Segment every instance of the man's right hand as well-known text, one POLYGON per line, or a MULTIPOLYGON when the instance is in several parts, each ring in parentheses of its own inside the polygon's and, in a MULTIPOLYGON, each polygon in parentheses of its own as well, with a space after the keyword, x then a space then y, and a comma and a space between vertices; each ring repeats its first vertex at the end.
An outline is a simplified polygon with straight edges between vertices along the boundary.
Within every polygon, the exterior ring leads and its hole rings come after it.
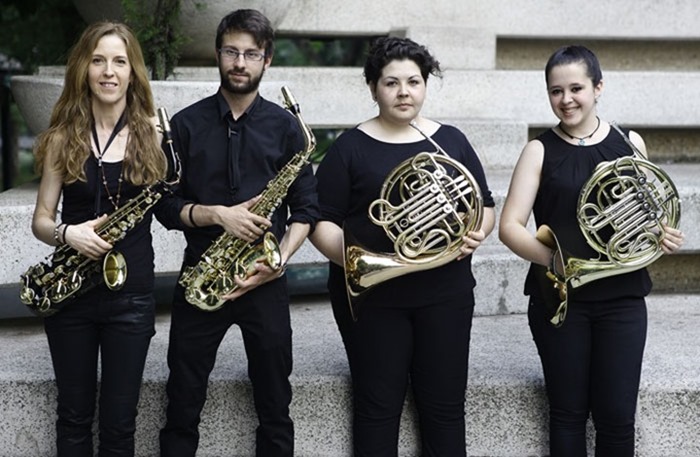
POLYGON ((252 242, 258 239, 272 225, 269 220, 250 211, 253 206, 260 199, 260 195, 240 204, 229 207, 221 207, 217 213, 218 220, 218 224, 222 226, 226 232, 236 237, 244 240, 248 242, 252 242))

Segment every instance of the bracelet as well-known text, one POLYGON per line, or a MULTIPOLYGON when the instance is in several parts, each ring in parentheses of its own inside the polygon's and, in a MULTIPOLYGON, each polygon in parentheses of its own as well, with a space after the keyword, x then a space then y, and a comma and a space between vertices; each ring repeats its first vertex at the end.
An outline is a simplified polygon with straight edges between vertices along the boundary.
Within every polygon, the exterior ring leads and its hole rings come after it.
POLYGON ((68 224, 63 224, 63 228, 61 237, 62 241, 62 244, 66 244, 66 235, 68 224))
POLYGON ((58 245, 65 244, 60 240, 59 236, 59 234, 61 227, 61 226, 66 225, 62 223, 61 224, 57 224, 54 228, 53 233, 53 238, 57 244, 58 245))
POLYGON ((189 209, 188 216, 190 224, 194 227, 197 228, 199 227, 195 222, 193 218, 193 210, 196 205, 196 203, 192 203, 189 209))

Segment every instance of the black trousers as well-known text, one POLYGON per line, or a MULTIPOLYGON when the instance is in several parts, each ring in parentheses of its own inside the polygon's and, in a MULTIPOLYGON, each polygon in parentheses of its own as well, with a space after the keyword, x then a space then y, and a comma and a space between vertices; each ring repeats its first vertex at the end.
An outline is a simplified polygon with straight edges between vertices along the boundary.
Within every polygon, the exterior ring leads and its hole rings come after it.
POLYGON ((352 321, 346 301, 340 296, 332 300, 334 314, 347 352, 353 383, 353 447, 355 457, 394 457, 398 455, 399 425, 409 381, 414 395, 419 421, 422 457, 455 457, 466 456, 465 422, 465 404, 471 324, 474 305, 473 292, 465 297, 447 302, 426 304, 419 307, 391 308, 365 306, 356 323, 352 321))
POLYGON ((45 319, 45 328, 51 353, 58 391, 57 422, 57 456, 62 457, 85 457, 94 455, 92 428, 96 406, 98 353, 101 366, 99 401, 99 457, 134 456, 134 443, 135 421, 144 366, 151 339, 155 332, 155 301, 151 294, 133 294, 112 292, 100 287, 70 302, 58 313, 45 319))
MULTIPOLYGON (((252 384, 254 401, 259 423, 256 432, 256 455, 260 457, 293 456, 294 433, 289 411, 292 394, 289 379, 292 369, 292 334, 290 322, 289 301, 284 279, 269 283, 251 291, 234 301, 213 312, 202 311, 185 301, 182 287, 177 285, 173 304, 168 357, 170 373, 167 385, 168 401, 166 423, 160 434, 161 457, 194 457, 199 443, 198 427, 202 408, 205 403, 209 376, 214 367, 217 351, 228 329, 235 323, 240 327, 248 360, 248 374, 252 384)), ((235 432, 236 424, 221 424, 225 429, 220 433, 235 432)))
POLYGON ((529 323, 542 363, 550 409, 550 457, 586 457, 586 423, 590 412, 596 429, 595 457, 630 457, 634 456, 635 432, 635 416, 647 327, 647 312, 644 298, 621 298, 602 302, 569 302, 567 319, 559 329, 548 323, 542 303, 531 300, 529 308, 529 323))

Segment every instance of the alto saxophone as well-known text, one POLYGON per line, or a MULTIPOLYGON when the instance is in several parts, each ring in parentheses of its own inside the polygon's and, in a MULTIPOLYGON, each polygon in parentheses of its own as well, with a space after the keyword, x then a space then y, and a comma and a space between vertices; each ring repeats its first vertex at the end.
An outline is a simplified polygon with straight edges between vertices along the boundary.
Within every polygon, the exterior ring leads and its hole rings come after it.
MULTIPOLYGON (((46 317, 58 312, 69 300, 83 294, 94 287, 104 282, 110 290, 118 290, 124 285, 127 275, 127 266, 123 255, 115 250, 109 251, 101 261, 92 260, 68 245, 60 246, 44 261, 30 267, 21 277, 20 300, 29 307, 31 311, 37 315, 46 317)), ((174 179, 170 181, 161 180, 145 188, 135 197, 109 215, 107 220, 95 229, 96 234, 112 245, 121 240, 144 218, 148 210, 152 208, 166 192, 170 192, 172 187, 179 182, 181 171, 179 158, 173 147, 168 117, 165 108, 158 108, 158 114, 160 121, 159 127, 168 145, 174 169, 174 179)))
MULTIPOLYGON (((215 311, 222 307, 226 301, 219 297, 234 292, 238 287, 234 280, 235 276, 248 277, 254 273, 256 262, 263 262, 274 270, 282 269, 280 248, 274 233, 266 232, 261 243, 254 245, 225 232, 210 245, 196 265, 185 268, 178 283, 185 288, 185 297, 188 302, 196 307, 206 311, 215 311)), ((310 128, 306 125, 301 116, 299 106, 288 88, 284 86, 281 90, 284 98, 285 106, 295 116, 305 138, 305 147, 294 155, 275 177, 266 186, 260 198, 251 208, 251 212, 269 219, 285 197, 290 187, 304 166, 308 164, 311 153, 315 150, 316 140, 310 128)))

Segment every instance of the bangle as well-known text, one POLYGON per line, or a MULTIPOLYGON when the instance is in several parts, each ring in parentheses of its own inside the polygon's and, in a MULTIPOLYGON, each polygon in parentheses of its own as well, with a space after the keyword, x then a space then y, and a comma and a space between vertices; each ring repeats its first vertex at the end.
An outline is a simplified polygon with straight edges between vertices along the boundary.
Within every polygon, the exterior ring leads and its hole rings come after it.
POLYGON ((66 225, 62 223, 61 224, 57 224, 54 228, 53 233, 53 238, 57 244, 58 245, 65 244, 60 240, 59 236, 59 234, 61 227, 61 226, 66 225))
POLYGON ((61 237, 62 243, 62 244, 66 244, 66 235, 68 224, 63 224, 63 228, 61 237))
POLYGON ((192 226, 196 228, 199 227, 195 222, 193 218, 193 213, 194 207, 197 205, 194 203, 192 203, 189 209, 188 215, 189 221, 192 226))

